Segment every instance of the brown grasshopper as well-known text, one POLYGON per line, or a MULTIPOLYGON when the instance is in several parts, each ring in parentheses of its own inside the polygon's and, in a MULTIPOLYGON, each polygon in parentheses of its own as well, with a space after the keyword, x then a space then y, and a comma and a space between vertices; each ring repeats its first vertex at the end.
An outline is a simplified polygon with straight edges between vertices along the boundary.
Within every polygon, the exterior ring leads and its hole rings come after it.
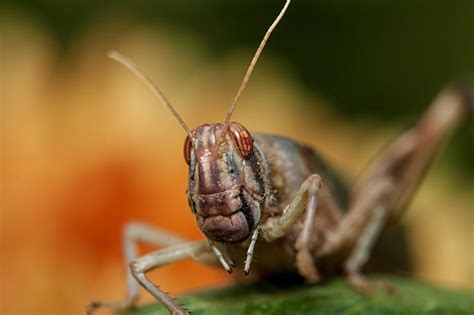
POLYGON ((352 188, 346 188, 331 169, 313 149, 287 138, 266 134, 251 134, 243 125, 229 121, 236 104, 270 35, 283 16, 289 5, 288 1, 265 35, 250 65, 223 123, 205 124, 190 130, 157 86, 131 60, 113 51, 109 56, 126 66, 141 78, 174 115, 187 133, 184 145, 184 158, 189 167, 187 195, 190 207, 207 240, 189 241, 165 231, 137 223, 129 223, 124 230, 124 253, 127 264, 128 297, 123 301, 116 303, 95 302, 88 306, 88 313, 101 306, 108 306, 114 314, 134 306, 139 298, 139 284, 143 287, 173 314, 187 314, 186 310, 171 297, 151 282, 146 275, 151 270, 189 257, 209 265, 221 265, 230 274, 234 268, 242 269, 244 274, 248 274, 255 255, 252 273, 264 275, 296 271, 310 283, 316 283, 330 270, 343 272, 351 285, 360 291, 369 292, 374 288, 360 273, 361 267, 367 262, 373 244, 387 223, 399 219, 422 179, 431 161, 448 135, 461 120, 472 113, 474 102, 473 88, 450 87, 442 91, 419 121, 393 141, 374 159, 352 188), (136 247, 138 241, 166 248, 138 257, 136 247))

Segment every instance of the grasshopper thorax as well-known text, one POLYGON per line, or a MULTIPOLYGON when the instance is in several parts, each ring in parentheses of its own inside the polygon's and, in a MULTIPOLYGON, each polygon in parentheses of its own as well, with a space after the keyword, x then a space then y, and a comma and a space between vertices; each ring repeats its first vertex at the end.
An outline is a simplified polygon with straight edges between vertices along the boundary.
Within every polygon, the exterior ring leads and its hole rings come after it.
POLYGON ((189 166, 189 173, 187 195, 190 206, 196 216, 197 222, 200 228, 209 239, 219 242, 240 242, 246 240, 259 223, 261 207, 264 197, 264 187, 261 175, 258 150, 255 146, 252 137, 245 127, 238 123, 232 122, 228 126, 226 134, 222 136, 223 125, 219 123, 201 125, 192 131, 193 138, 187 137, 184 148, 185 159, 189 166))

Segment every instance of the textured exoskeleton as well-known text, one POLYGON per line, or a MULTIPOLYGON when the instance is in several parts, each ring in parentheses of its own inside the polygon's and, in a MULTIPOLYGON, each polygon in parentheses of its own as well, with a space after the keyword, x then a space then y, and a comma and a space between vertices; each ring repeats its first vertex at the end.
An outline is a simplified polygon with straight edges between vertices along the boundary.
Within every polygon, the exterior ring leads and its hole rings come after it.
POLYGON ((296 271, 310 283, 319 282, 326 273, 326 267, 346 274, 349 281, 358 291, 369 292, 374 288, 360 273, 361 268, 367 261, 374 242, 388 221, 395 221, 400 217, 417 188, 431 161, 453 129, 474 111, 474 89, 468 86, 451 86, 442 90, 419 121, 390 143, 369 165, 352 187, 346 187, 327 163, 311 148, 284 137, 265 134, 252 134, 241 124, 229 121, 231 114, 269 35, 281 18, 289 4, 288 0, 284 8, 265 36, 252 62, 224 123, 204 124, 191 131, 184 123, 158 88, 130 60, 113 51, 110 56, 122 63, 141 77, 173 113, 188 134, 184 146, 185 160, 189 166, 188 201, 198 225, 207 239, 200 241, 190 241, 144 224, 133 223, 126 226, 124 234, 124 249, 127 266, 128 293, 126 300, 118 303, 92 303, 88 308, 90 312, 97 307, 107 305, 115 312, 129 308, 137 302, 140 284, 173 314, 187 314, 186 310, 146 277, 147 272, 164 265, 187 258, 192 258, 205 264, 220 265, 230 273, 235 267, 248 274, 264 275, 296 271), (163 248, 141 257, 137 257, 136 242, 149 243, 163 248))

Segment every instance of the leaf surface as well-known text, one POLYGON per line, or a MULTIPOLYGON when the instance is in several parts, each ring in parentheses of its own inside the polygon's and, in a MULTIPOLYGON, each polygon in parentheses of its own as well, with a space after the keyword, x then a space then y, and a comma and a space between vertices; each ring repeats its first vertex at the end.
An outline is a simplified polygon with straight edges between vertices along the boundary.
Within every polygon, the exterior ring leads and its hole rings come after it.
MULTIPOLYGON (((250 285, 237 285, 189 294, 179 297, 178 301, 194 314, 207 314, 211 315, 224 314, 235 315, 239 314, 280 315, 307 314, 316 315, 330 314, 351 315, 360 314, 365 315, 386 314, 395 315, 454 314, 474 314, 474 296, 473 292, 452 291, 438 288, 410 279, 384 276, 370 278, 377 284, 389 284, 395 288, 397 296, 389 296, 382 292, 369 296, 361 295, 353 291, 343 279, 338 279, 319 285, 294 284, 286 285, 267 282, 250 285)), ((148 315, 169 314, 160 304, 151 304, 140 307, 129 312, 129 315, 148 315)))

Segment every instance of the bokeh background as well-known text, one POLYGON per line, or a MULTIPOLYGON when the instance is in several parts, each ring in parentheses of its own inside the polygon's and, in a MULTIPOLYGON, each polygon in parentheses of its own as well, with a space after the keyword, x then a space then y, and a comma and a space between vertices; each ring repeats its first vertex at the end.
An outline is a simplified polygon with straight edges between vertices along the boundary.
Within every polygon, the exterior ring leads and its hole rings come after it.
MULTIPOLYGON (((120 249, 121 227, 129 220, 145 221, 194 240, 202 238, 185 200, 186 168, 181 152, 185 134, 174 119, 138 79, 105 56, 108 49, 117 49, 142 66, 158 83, 191 128, 205 122, 221 122, 260 39, 284 2, 271 0, 115 1, 4 0, 0 5, 1 55, 1 132, 2 186, 0 226, 0 314, 83 314, 84 305, 93 300, 115 300, 123 297, 125 286, 120 249)), ((474 69, 474 2, 470 0, 443 1, 295 0, 268 44, 233 117, 252 130, 285 135, 313 145, 351 182, 383 145, 416 120, 443 85, 455 78, 473 78, 474 69)), ((444 287, 467 289, 474 288, 473 229, 473 149, 472 124, 460 127, 435 163, 401 224, 406 227, 414 277, 444 287)), ((154 272, 151 278, 168 291, 177 293, 229 282, 223 271, 206 268, 191 262, 181 262, 154 272)))

